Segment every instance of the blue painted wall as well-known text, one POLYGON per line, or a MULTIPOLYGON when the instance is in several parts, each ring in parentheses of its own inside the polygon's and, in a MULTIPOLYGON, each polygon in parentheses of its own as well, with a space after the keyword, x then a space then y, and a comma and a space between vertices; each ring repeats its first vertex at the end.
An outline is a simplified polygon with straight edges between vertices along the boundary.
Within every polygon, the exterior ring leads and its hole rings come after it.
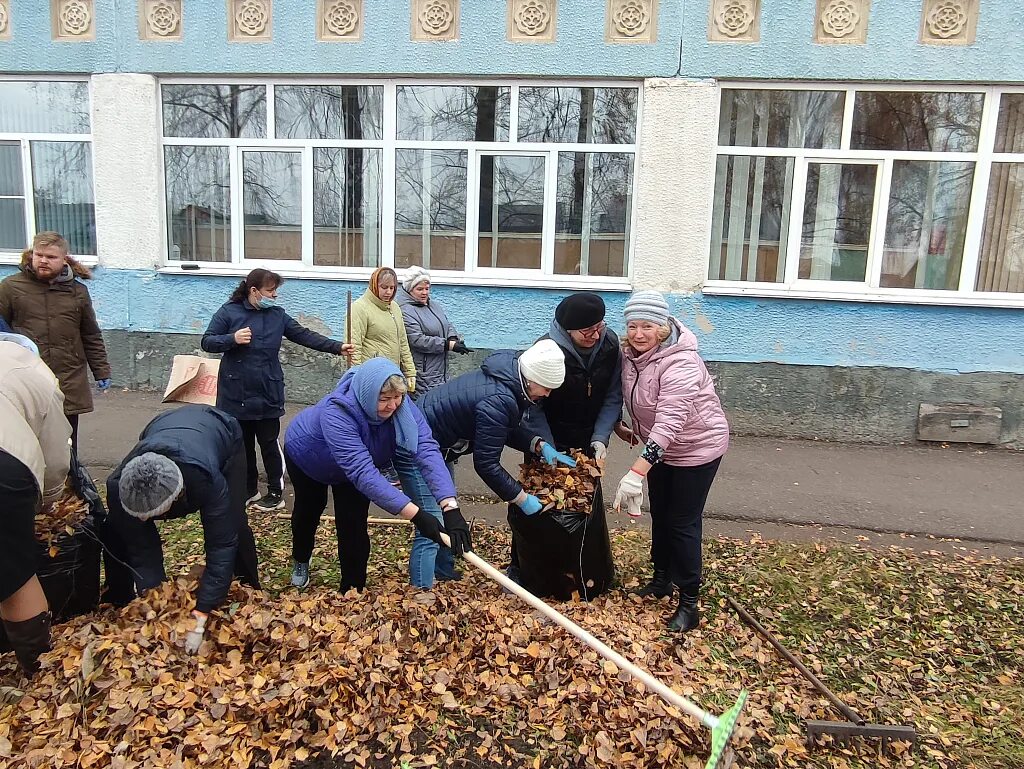
POLYGON ((816 0, 762 0, 760 43, 708 43, 708 0, 660 0, 657 43, 607 45, 604 40, 605 0, 573 0, 559 4, 556 41, 550 45, 506 42, 506 0, 463 0, 459 41, 427 43, 410 41, 410 0, 365 0, 365 32, 361 42, 321 43, 315 40, 315 0, 276 0, 271 43, 228 43, 225 0, 186 0, 183 42, 140 42, 136 1, 96 0, 96 42, 53 42, 46 0, 12 3, 12 39, 0 43, 0 72, 145 72, 149 73, 479 75, 578 77, 715 77, 720 78, 1017 82, 1024 80, 1024 5, 1017 0, 982 0, 975 45, 940 46, 919 44, 921 0, 873 0, 866 45, 817 45, 812 41, 816 0))
MULTIPOLYGON (((703 296, 670 296, 675 314, 699 336, 703 357, 715 361, 838 366, 884 366, 942 372, 999 372, 1024 374, 1024 327, 1019 310, 1007 309, 894 305, 832 301, 703 296)), ((165 275, 147 271, 101 269, 89 285, 102 327, 143 332, 202 333, 213 313, 227 298, 239 279, 226 277, 165 275)), ((436 286, 432 292, 473 348, 525 347, 546 331, 556 305, 568 292, 537 289, 436 286)), ((344 334, 346 291, 352 289, 354 299, 365 290, 365 283, 295 279, 287 281, 281 289, 282 304, 293 316, 339 338, 344 334)), ((627 294, 607 292, 608 322, 617 331, 623 331, 622 310, 627 294)))

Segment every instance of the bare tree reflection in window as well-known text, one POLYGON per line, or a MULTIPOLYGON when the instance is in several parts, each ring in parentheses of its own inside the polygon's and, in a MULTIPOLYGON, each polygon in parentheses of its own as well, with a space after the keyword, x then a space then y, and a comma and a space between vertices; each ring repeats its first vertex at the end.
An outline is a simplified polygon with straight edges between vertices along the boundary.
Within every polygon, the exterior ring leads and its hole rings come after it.
POLYGON ((381 192, 381 151, 376 149, 350 148, 315 148, 313 155, 314 177, 313 181, 314 265, 378 267, 380 260, 381 192))
POLYGON ((465 253, 467 154, 466 150, 442 150, 398 149, 396 153, 396 191, 395 254, 396 266, 402 268, 417 264, 432 269, 463 269, 465 253))
POLYGON ((397 92, 397 138, 402 140, 451 141, 504 141, 508 140, 510 99, 511 89, 507 87, 475 86, 399 86, 397 92))
POLYGON ((609 144, 630 144, 635 141, 638 89, 631 88, 521 87, 519 91, 519 140, 533 142, 583 142, 609 144))
POLYGON ((229 151, 227 147, 166 146, 164 150, 166 175, 166 196, 170 250, 170 258, 185 261, 231 262, 231 232, 229 170, 229 151))
POLYGON ((845 97, 845 92, 807 90, 791 91, 768 89, 724 89, 722 93, 719 127, 719 144, 731 146, 838 148, 840 143, 845 97))
POLYGON ((164 135, 172 137, 215 138, 262 138, 267 136, 266 113, 266 87, 262 85, 231 85, 191 84, 177 85, 167 84, 162 87, 164 135))
POLYGON ((950 152, 972 152, 978 149, 984 95, 980 93, 958 92, 941 93, 925 92, 883 92, 861 91, 856 95, 851 140, 851 147, 855 149, 869 149, 950 152))
POLYGON ((383 86, 286 86, 282 85, 275 88, 275 114, 276 134, 277 138, 318 139, 381 139, 383 134, 383 86))

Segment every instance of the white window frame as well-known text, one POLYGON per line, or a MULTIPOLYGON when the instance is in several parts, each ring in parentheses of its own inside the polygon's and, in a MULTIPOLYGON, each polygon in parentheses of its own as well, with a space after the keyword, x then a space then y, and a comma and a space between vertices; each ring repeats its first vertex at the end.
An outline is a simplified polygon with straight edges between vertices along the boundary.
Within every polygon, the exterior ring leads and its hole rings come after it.
MULTIPOLYGON (((83 82, 87 84, 89 117, 89 132, 76 134, 35 132, 0 132, 0 142, 9 143, 19 143, 22 168, 22 183, 25 204, 24 208, 25 230, 28 241, 23 248, 16 251, 10 250, 0 250, 0 265, 20 265, 22 249, 29 247, 36 231, 34 199, 35 195, 30 144, 34 141, 88 143, 90 155, 93 155, 93 102, 93 96, 90 77, 86 76, 65 75, 55 76, 2 74, 0 78, 1 82, 83 82)), ((95 266, 98 262, 98 254, 71 254, 79 262, 88 266, 95 266)), ((93 161, 92 186, 94 206, 97 206, 95 185, 96 171, 93 161)), ((99 235, 97 231, 97 252, 99 249, 99 235)), ((17 198, 21 196, 4 196, 17 198)))
POLYGON ((316 266, 312 264, 312 147, 360 147, 380 149, 382 179, 380 265, 395 267, 396 149, 462 150, 467 152, 465 263, 463 270, 436 270, 431 273, 434 284, 560 288, 587 288, 593 290, 629 291, 635 250, 637 177, 643 109, 643 83, 633 80, 547 80, 450 78, 288 78, 172 77, 159 80, 161 197, 161 214, 165 245, 160 273, 243 275, 255 266, 267 267, 289 278, 366 280, 373 268, 316 266), (266 85, 268 137, 275 134, 273 103, 275 86, 384 86, 383 139, 344 140, 162 137, 162 86, 183 84, 236 85, 266 85), (555 190, 559 152, 632 154, 630 210, 626 228, 627 247, 624 277, 589 276, 553 274, 555 238, 555 190), (478 155, 492 153, 547 156, 541 270, 476 268, 478 220, 473 206, 478 194, 477 171, 478 155), (169 253, 164 148, 172 145, 229 147, 231 152, 232 261, 222 263, 175 261, 169 253), (241 250, 242 211, 240 172, 241 152, 262 149, 301 150, 305 153, 303 169, 303 261, 244 260, 241 250), (633 88, 638 92, 634 143, 628 144, 530 142, 518 140, 518 99, 520 87, 633 88), (397 140, 397 86, 503 86, 511 89, 509 140, 489 142, 397 140))
MULTIPOLYGON (((779 297, 896 303, 1005 307, 1024 307, 1024 294, 976 291, 974 287, 978 269, 991 166, 993 162, 1024 162, 1024 153, 993 153, 1000 95, 1024 92, 1024 86, 1004 86, 946 83, 906 84, 884 83, 788 82, 728 81, 720 84, 722 90, 840 91, 845 93, 841 141, 838 149, 759 147, 716 145, 716 156, 777 156, 794 158, 794 165, 786 255, 786 276, 782 283, 731 280, 705 279, 702 292, 713 295, 779 297), (900 160, 933 160, 974 162, 974 172, 958 289, 949 291, 880 287, 880 276, 893 163, 900 160), (808 162, 869 162, 881 164, 872 220, 868 278, 865 284, 822 280, 798 280, 798 267, 807 166, 808 162), (968 92, 984 94, 978 149, 973 152, 927 152, 850 149, 855 94, 859 91, 880 92, 968 92)), ((711 268, 711 234, 710 227, 705 251, 708 257, 705 277, 711 268)), ((714 135, 720 133, 717 120, 714 135)))

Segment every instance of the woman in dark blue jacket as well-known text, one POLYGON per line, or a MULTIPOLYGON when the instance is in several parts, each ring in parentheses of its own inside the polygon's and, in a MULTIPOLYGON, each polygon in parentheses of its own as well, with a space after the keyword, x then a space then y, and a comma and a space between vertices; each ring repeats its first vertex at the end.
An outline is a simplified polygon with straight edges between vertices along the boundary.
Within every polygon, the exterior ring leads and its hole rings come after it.
POLYGON ((277 305, 277 291, 282 281, 280 275, 259 267, 251 271, 212 319, 202 339, 202 350, 213 353, 223 353, 218 380, 217 407, 235 417, 241 425, 247 461, 247 502, 264 511, 283 509, 283 460, 279 443, 280 418, 284 413, 284 378, 279 356, 283 337, 297 344, 323 352, 342 355, 342 344, 302 326, 277 305), (268 493, 261 499, 258 492, 257 442, 267 471, 268 493))
POLYGON ((370 542, 367 527, 368 506, 371 501, 386 511, 412 521, 419 533, 434 543, 442 543, 441 533, 447 533, 457 554, 471 549, 468 527, 459 509, 454 485, 442 458, 440 449, 419 409, 407 396, 407 383, 396 363, 384 358, 373 358, 347 372, 331 395, 301 412, 289 425, 285 439, 285 459, 295 495, 292 520, 294 566, 291 584, 301 588, 309 584, 309 564, 316 532, 330 489, 333 495, 342 591, 365 588, 370 542), (429 494, 443 513, 443 521, 425 511, 383 476, 381 470, 390 467, 399 449, 410 458, 424 479, 429 494))

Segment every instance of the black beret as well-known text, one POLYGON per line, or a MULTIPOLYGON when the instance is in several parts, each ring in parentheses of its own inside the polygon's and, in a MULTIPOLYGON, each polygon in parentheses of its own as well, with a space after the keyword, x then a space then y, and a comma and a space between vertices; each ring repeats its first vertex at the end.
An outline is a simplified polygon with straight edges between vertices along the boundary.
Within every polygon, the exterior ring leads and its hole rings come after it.
POLYGON ((577 330, 589 328, 604 320, 606 311, 605 304, 600 296, 591 292, 578 292, 567 297, 560 302, 555 311, 555 320, 563 328, 567 330, 577 330))

